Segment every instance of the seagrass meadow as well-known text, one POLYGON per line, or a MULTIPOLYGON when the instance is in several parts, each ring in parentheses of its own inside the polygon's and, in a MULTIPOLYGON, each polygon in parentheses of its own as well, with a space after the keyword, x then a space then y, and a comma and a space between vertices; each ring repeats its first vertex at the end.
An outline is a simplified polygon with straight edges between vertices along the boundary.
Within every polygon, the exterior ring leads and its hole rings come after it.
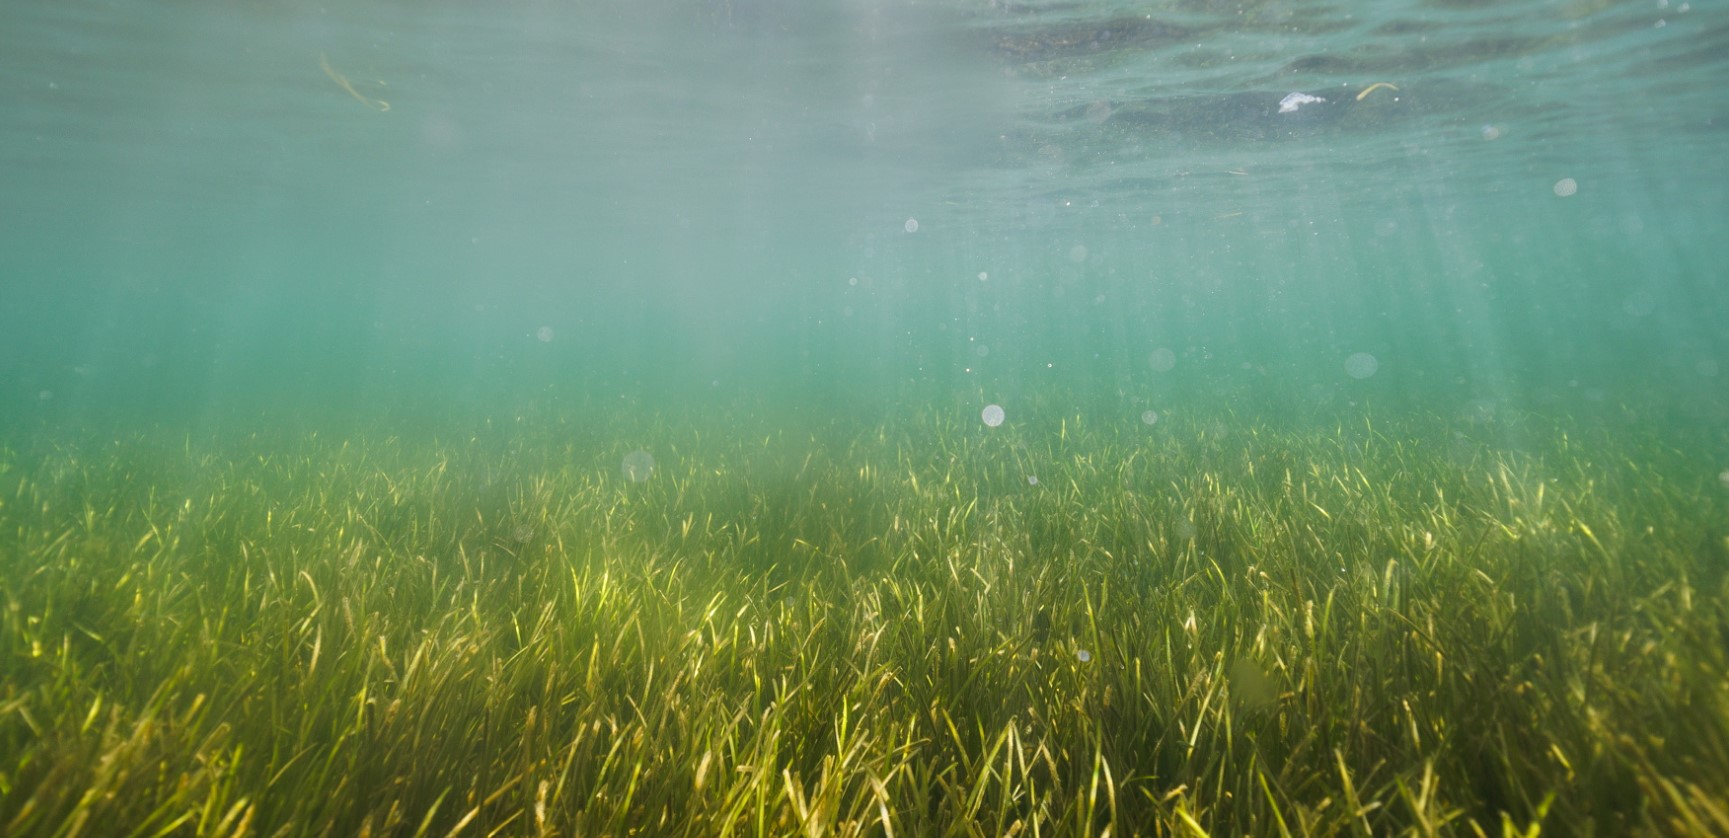
POLYGON ((1682 442, 1640 426, 1509 415, 1486 425, 1408 413, 1336 424, 1270 423, 1233 414, 1113 417, 1051 409, 1039 422, 988 427, 972 415, 932 409, 891 424, 839 421, 786 425, 745 416, 617 413, 584 421, 516 417, 445 434, 360 427, 341 435, 281 430, 59 434, 4 450, 0 465, 0 831, 8 835, 1601 835, 1729 833, 1729 529, 1724 490, 1682 442))
POLYGON ((1729 837, 1729 4, 1697 0, 496 0, 0 0, 0 838, 1381 838, 1729 837))

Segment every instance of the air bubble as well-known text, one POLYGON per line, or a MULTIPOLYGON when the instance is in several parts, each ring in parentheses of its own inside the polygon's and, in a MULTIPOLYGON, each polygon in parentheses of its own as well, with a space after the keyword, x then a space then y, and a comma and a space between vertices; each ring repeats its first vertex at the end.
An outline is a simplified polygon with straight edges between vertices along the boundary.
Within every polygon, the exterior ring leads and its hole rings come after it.
POLYGON ((642 483, 650 479, 656 466, 654 458, 649 452, 642 450, 634 450, 624 456, 621 467, 621 472, 625 479, 633 483, 642 483))
POLYGON ((1176 361, 1175 353, 1170 348, 1160 347, 1149 354, 1149 363, 1153 370, 1160 372, 1168 372, 1174 368, 1176 361))
POLYGON ((1345 360, 1344 369, 1347 374, 1354 379, 1362 380, 1373 376, 1378 370, 1378 361, 1372 354, 1360 352, 1351 355, 1345 360))

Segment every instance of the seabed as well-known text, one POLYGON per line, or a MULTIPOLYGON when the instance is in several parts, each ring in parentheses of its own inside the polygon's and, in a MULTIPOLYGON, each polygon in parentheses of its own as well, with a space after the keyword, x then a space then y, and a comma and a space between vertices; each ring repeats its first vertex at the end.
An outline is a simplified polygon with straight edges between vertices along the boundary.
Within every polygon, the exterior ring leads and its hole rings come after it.
POLYGON ((1034 430, 927 412, 886 426, 831 424, 794 430, 711 417, 506 421, 465 434, 145 431, 20 443, 0 452, 0 832, 9 835, 1522 835, 1729 834, 1728 491, 1687 446, 1648 429, 1529 419, 1512 430, 1409 415, 1320 427, 1275 427, 1228 415, 1142 420, 1056 415, 1034 430))

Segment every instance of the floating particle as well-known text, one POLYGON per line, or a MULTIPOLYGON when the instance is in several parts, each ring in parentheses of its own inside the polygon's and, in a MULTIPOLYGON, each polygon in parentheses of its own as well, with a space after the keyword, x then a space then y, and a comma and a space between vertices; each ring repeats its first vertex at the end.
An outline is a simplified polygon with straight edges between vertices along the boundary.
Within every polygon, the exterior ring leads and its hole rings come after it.
POLYGON ((1039 481, 1036 475, 1027 475, 1027 481, 1030 486, 1035 486, 1039 485, 1039 481))
POLYGON ((1149 409, 1150 410, 1143 411, 1140 418, 1143 423, 1150 426, 1155 424, 1159 420, 1159 415, 1157 411, 1149 409))
POLYGON ((542 326, 536 332, 536 336, 539 341, 545 343, 549 343, 555 338, 555 332, 553 328, 549 326, 542 326))
POLYGON ((1170 348, 1160 347, 1149 354, 1149 363, 1153 370, 1160 372, 1168 372, 1174 368, 1176 361, 1176 354, 1170 348))
POLYGON ((1372 376, 1378 371, 1378 361, 1372 354, 1359 352, 1351 355, 1345 360, 1344 367, 1347 374, 1354 379, 1362 380, 1372 376))
POLYGON ((1077 659, 1082 663, 1089 663, 1092 659, 1092 654, 1087 649, 1079 649, 1076 653, 1077 659))
POLYGON ((1498 126, 1491 124, 1485 124, 1481 129, 1481 135, 1484 140, 1491 141, 1498 139, 1502 133, 1502 129, 1498 126))
POLYGON ((1004 423, 1005 417, 1005 411, 1000 405, 994 404, 989 404, 982 409, 981 414, 981 419, 988 427, 997 427, 1004 423))
POLYGON ((980 271, 977 275, 978 281, 983 282, 988 281, 988 272, 980 271))
POLYGON ((1068 257, 1070 261, 1078 264, 1086 261, 1089 253, 1088 248, 1084 245, 1080 244, 1076 244, 1069 250, 1068 257))
POLYGON ((1555 183, 1553 187, 1554 194, 1560 197, 1569 197, 1577 193, 1578 186, 1575 180, 1571 178, 1563 178, 1555 183))
POLYGON ((977 356, 981 358, 988 356, 990 352, 989 347, 984 344, 979 344, 974 351, 977 356))
POLYGON ((654 458, 649 452, 642 450, 634 450, 624 456, 621 467, 621 473, 629 482, 640 483, 649 480, 656 466, 654 458))
POLYGON ((908 217, 903 226, 907 233, 916 233, 919 229, 920 225, 917 219, 908 217))
POLYGON ((1294 113, 1304 104, 1319 103, 1324 103, 1326 99, 1301 92, 1291 92, 1281 99, 1279 105, 1278 113, 1294 113))

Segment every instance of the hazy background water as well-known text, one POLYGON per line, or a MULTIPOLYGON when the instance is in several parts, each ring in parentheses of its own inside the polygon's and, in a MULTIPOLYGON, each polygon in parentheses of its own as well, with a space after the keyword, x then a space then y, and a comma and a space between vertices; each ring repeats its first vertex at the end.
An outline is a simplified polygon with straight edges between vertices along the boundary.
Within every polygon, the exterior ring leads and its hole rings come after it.
POLYGON ((120 2, 12 0, 0 13, 0 418, 17 429, 86 422, 232 423, 579 411, 613 403, 885 418, 920 405, 1051 404, 1137 417, 1146 409, 1339 419, 1369 404, 1491 421, 1512 409, 1720 424, 1729 417, 1729 292, 1722 267, 1729 252, 1729 11, 1716 1, 1327 3, 638 0, 631 2, 120 2), (1280 113, 1293 91, 1325 99, 1280 113))

